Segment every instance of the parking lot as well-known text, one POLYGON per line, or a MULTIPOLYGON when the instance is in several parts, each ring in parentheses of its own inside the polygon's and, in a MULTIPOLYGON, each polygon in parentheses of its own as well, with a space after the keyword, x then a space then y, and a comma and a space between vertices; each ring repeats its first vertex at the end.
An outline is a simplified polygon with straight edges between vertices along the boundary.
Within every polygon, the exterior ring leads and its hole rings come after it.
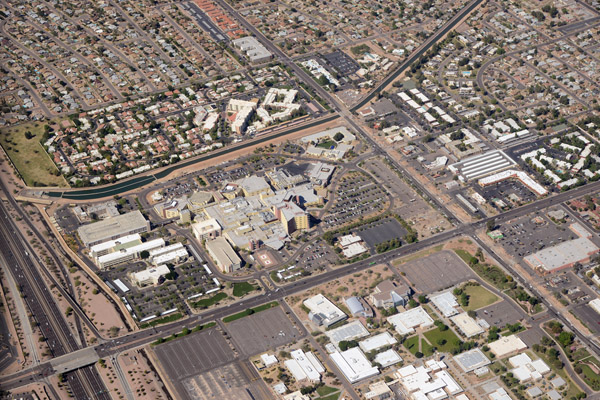
POLYGON ((325 267, 332 265, 335 265, 338 260, 338 256, 333 252, 330 249, 323 241, 318 241, 311 245, 307 246, 305 249, 297 259, 295 264, 297 268, 303 268, 307 270, 312 270, 325 267))
POLYGON ((513 180, 507 180, 485 187, 481 187, 478 185, 472 185, 473 189, 485 199, 495 208, 500 211, 507 210, 533 201, 536 199, 536 195, 519 181, 513 180))
POLYGON ((405 236, 407 232, 397 220, 393 218, 389 218, 384 220, 376 222, 365 227, 361 227, 357 232, 370 247, 373 248, 378 244, 397 238, 401 239, 405 236))
POLYGON ((501 225, 500 230, 505 237, 497 241, 508 253, 520 257, 524 257, 545 247, 554 245, 564 241, 576 238, 576 235, 567 227, 573 221, 568 216, 564 223, 558 225, 550 220, 544 213, 540 213, 534 217, 528 216, 513 220, 501 225))
POLYGON ((513 324, 521 320, 526 315, 522 309, 511 303, 504 300, 481 309, 477 311, 478 316, 488 322, 492 326, 504 327, 507 324, 513 324))
POLYGON ((184 388, 183 395, 192 400, 236 399, 245 400, 267 400, 273 398, 269 390, 260 378, 252 366, 247 362, 234 362, 213 370, 185 379, 180 387, 184 388))
POLYGON ((454 252, 448 251, 441 251, 420 259, 414 260, 396 267, 399 272, 404 272, 412 288, 419 293, 430 294, 476 277, 471 270, 454 252))
POLYGON ((275 307, 237 320, 227 324, 226 328, 237 348, 240 352, 248 356, 254 355, 269 350, 273 351, 278 347, 297 340, 301 339, 301 333, 292 323, 280 307, 275 307))
POLYGON ((231 362, 235 359, 234 353, 220 331, 216 329, 211 329, 204 331, 196 332, 182 338, 175 340, 156 346, 154 350, 162 365, 172 381, 179 381, 206 371, 215 369, 231 362))
POLYGON ((324 59, 343 76, 346 76, 355 73, 359 68, 360 70, 360 65, 349 56, 341 51, 337 50, 333 52, 322 56, 324 59))
MULTIPOLYGON (((98 273, 103 280, 110 282, 120 296, 125 297, 133 309, 138 320, 155 315, 174 308, 184 307, 185 301, 191 297, 219 287, 199 262, 187 262, 173 269, 177 275, 174 281, 166 281, 160 285, 141 288, 132 282, 128 274, 149 268, 145 262, 137 262, 132 264, 117 266, 98 273), (124 293, 114 282, 117 278, 130 290, 124 293)), ((196 296, 193 301, 201 300, 202 296, 196 296)))
POLYGON ((352 222, 361 217, 366 217, 370 215, 383 210, 388 200, 388 195, 380 187, 377 183, 367 176, 357 172, 352 172, 343 176, 340 180, 335 190, 335 205, 330 209, 335 210, 327 214, 323 219, 323 225, 324 229, 331 229, 352 222))

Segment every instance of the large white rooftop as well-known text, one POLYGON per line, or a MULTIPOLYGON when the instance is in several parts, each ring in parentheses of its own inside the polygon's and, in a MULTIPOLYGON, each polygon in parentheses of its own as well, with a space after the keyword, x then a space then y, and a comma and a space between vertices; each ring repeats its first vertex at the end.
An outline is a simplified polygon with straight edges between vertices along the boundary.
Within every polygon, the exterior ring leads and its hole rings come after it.
POLYGON ((378 374, 379 372, 378 367, 373 367, 364 354, 358 347, 354 347, 343 352, 335 352, 330 355, 331 358, 351 384, 378 374))
POLYGON ((434 321, 421 306, 409 310, 387 318, 387 321, 393 325, 398 333, 404 335, 414 332, 415 327, 428 327, 433 325, 434 321))
POLYGON ((430 296, 430 300, 436 308, 440 310, 445 317, 450 317, 458 313, 457 309, 458 305, 456 298, 450 291, 449 291, 436 295, 430 296))

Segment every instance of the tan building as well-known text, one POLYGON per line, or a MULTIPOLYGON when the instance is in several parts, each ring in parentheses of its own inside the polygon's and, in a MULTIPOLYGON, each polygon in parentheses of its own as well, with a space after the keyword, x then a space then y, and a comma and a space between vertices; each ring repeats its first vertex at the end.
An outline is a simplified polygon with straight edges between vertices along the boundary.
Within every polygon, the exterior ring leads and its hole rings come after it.
POLYGON ((225 238, 221 237, 216 238, 216 239, 206 242, 206 249, 215 262, 217 266, 222 272, 229 273, 241 268, 242 262, 240 258, 225 238))
POLYGON ((215 218, 211 218, 204 221, 198 222, 192 225, 192 229, 196 238, 201 241, 215 238, 221 236, 222 228, 221 226, 215 218))
POLYGON ((273 211, 275 215, 281 222, 286 232, 290 234, 298 230, 310 229, 310 215, 295 203, 290 201, 291 202, 283 202, 274 206, 273 211))

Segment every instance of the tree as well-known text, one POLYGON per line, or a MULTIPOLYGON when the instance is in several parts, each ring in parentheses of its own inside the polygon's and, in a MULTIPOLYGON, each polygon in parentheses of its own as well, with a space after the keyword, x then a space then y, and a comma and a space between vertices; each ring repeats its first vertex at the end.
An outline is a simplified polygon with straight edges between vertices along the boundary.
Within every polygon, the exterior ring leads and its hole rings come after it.
POLYGON ((489 231, 493 231, 494 229, 495 231, 496 225, 495 219, 491 218, 493 219, 488 220, 486 224, 487 230, 489 231))
POLYGON ((343 133, 339 132, 334 135, 333 139, 338 142, 342 140, 344 137, 343 133))
POLYGON ((428 301, 426 296, 424 295, 419 295, 418 298, 418 300, 420 304, 424 304, 428 301))
POLYGON ((425 355, 422 352, 418 351, 415 353, 415 357, 417 358, 421 358, 425 355))
POLYGON ((149 256, 150 255, 148 251, 147 250, 143 250, 140 254, 140 258, 143 259, 147 259, 149 256))

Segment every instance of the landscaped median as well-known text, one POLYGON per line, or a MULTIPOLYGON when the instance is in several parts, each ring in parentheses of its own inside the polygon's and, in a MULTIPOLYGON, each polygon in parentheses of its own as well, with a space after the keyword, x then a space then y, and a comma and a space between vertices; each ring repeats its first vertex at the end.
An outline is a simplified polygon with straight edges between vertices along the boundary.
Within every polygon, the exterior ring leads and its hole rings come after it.
POLYGON ((228 323, 247 316, 272 308, 276 307, 280 304, 276 301, 268 303, 252 308, 247 309, 241 312, 223 318, 223 322, 228 323))
POLYGON ((190 330, 189 328, 184 328, 180 333, 169 336, 165 338, 160 338, 150 345, 154 346, 165 343, 175 339, 189 335, 191 333, 200 331, 208 329, 216 326, 216 322, 210 322, 203 325, 199 325, 190 330))

